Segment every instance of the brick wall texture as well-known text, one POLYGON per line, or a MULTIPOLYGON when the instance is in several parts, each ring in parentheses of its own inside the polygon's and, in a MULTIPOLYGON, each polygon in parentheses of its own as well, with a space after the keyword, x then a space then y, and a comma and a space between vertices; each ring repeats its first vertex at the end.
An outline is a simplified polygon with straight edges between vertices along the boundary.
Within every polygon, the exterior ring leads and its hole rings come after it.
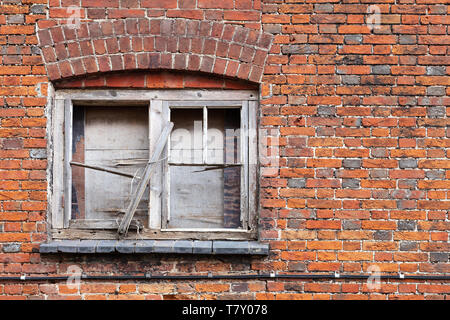
MULTIPOLYGON (((446 275, 450 273, 449 255, 450 203, 450 61, 449 6, 446 0, 346 0, 342 1, 284 0, 2 0, 0 5, 0 276, 66 274, 69 265, 77 265, 87 274, 132 274, 146 272, 174 274, 245 273, 263 272, 360 274, 377 265, 383 274, 446 275), (275 129, 279 134, 279 169, 261 167, 259 223, 260 240, 270 244, 270 255, 262 257, 167 255, 99 255, 39 254, 39 244, 46 241, 50 227, 47 223, 47 89, 51 81, 56 88, 118 87, 123 88, 214 88, 231 89, 260 88, 260 124, 262 129, 275 129), (81 23, 77 29, 68 28, 66 23, 74 11, 71 6, 80 7, 81 23)), ((382 280, 379 290, 370 289, 365 280, 274 280, 142 281, 82 281, 80 288, 70 289, 64 281, 0 281, 0 299, 216 299, 231 298, 254 299, 449 299, 450 283, 444 280, 382 280)))

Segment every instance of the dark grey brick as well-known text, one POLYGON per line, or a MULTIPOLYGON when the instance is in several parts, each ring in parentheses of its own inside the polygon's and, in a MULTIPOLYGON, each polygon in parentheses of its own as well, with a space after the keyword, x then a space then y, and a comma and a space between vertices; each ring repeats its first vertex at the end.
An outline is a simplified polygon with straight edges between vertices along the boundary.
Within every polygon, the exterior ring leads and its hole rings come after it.
POLYGON ((391 72, 390 66, 384 65, 374 65, 376 66, 372 66, 372 74, 378 74, 385 75, 389 75, 391 72))
POLYGON ((31 53, 35 55, 40 55, 41 53, 41 49, 37 46, 31 46, 31 53))
POLYGON ((386 169, 372 169, 371 171, 370 169, 370 174, 371 178, 387 178, 388 176, 388 170, 386 169))
POLYGON ((392 238, 392 233, 391 231, 379 230, 374 232, 374 240, 391 240, 392 238))
POLYGON ((446 67, 442 66, 427 66, 426 69, 426 74, 428 75, 445 76, 446 74, 446 67))
MULTIPOLYGON (((414 106, 418 105, 418 102, 416 97, 411 97, 411 96, 407 98, 409 99, 405 101, 404 104, 406 106, 414 106)), ((424 101, 427 97, 423 97, 424 101)))
POLYGON ((292 178, 288 180, 288 186, 292 188, 304 188, 306 185, 306 179, 302 178, 292 178))
POLYGON ((150 253, 154 252, 155 242, 155 240, 139 240, 141 241, 137 241, 135 247, 135 252, 138 253, 150 253))
POLYGON ((340 78, 342 78, 342 83, 344 84, 353 85, 360 84, 360 76, 354 75, 344 75, 340 78))
POLYGON ((39 4, 33 4, 31 7, 31 12, 34 14, 45 14, 45 5, 39 4))
POLYGON ((398 181, 400 182, 405 186, 410 187, 408 188, 413 189, 417 187, 417 180, 411 179, 403 179, 398 181))
POLYGON ((193 251, 193 243, 192 241, 184 240, 177 240, 179 241, 175 241, 174 248, 174 252, 177 253, 192 253, 193 251))
POLYGON ((7 244, 3 244, 3 252, 8 253, 13 253, 20 252, 21 248, 21 244, 19 243, 5 243, 7 244))
POLYGON ((442 86, 431 86, 426 89, 426 94, 430 96, 444 96, 446 93, 446 88, 442 86))
POLYGON ((378 199, 386 199, 390 197, 390 191, 388 190, 373 190, 372 195, 373 198, 378 199))
POLYGON ((427 96, 424 96, 418 103, 418 105, 425 106, 427 106, 435 104, 435 102, 432 102, 431 99, 433 99, 427 96))
POLYGON ((116 245, 117 241, 115 240, 101 240, 97 243, 96 252, 99 253, 110 253, 115 252, 116 248, 116 245))
POLYGON ((400 230, 415 230, 417 226, 417 222, 412 220, 401 220, 397 223, 399 231, 400 230))
POLYGON ((293 291, 302 292, 304 289, 304 287, 302 283, 300 283, 286 282, 284 285, 284 290, 289 291, 293 291))
POLYGON ((211 254, 212 252, 212 241, 194 241, 193 244, 193 253, 196 254, 211 254))
POLYGON ((47 153, 46 149, 30 149, 30 157, 34 159, 43 159, 47 158, 47 153))
POLYGON ((315 4, 314 7, 314 12, 323 13, 329 13, 333 12, 334 8, 333 4, 327 3, 323 3, 319 4, 315 4))
POLYGON ((289 271, 299 271, 301 272, 306 271, 306 264, 301 262, 289 262, 289 263, 288 267, 289 271))
POLYGON ((380 158, 384 158, 388 156, 388 151, 386 149, 382 148, 373 148, 375 149, 371 149, 371 156, 373 157, 380 158))
POLYGON ((399 160, 399 167, 403 169, 406 168, 417 168, 417 160, 415 159, 403 159, 399 160))
POLYGON ((430 261, 433 262, 448 262, 449 260, 449 253, 443 252, 431 252, 430 255, 430 261))
POLYGON ((317 169, 316 172, 316 178, 330 178, 334 177, 334 169, 328 168, 326 169, 317 169))
POLYGON ((362 35, 345 35, 344 38, 345 43, 348 44, 358 44, 362 43, 362 39, 363 39, 362 35))
POLYGON ((438 106, 434 106, 432 107, 428 107, 427 109, 427 113, 429 117, 434 118, 441 118, 445 117, 446 113, 446 108, 444 107, 438 106))
POLYGON ((399 43, 402 44, 415 44, 417 43, 417 39, 415 35, 400 35, 399 38, 399 43))
POLYGON ((345 188, 353 188, 353 189, 361 187, 360 186, 360 180, 358 179, 342 179, 342 187, 345 188))
POLYGON ((321 115, 330 116, 334 116, 336 113, 336 108, 333 106, 319 106, 318 109, 318 114, 321 115))
POLYGON ((249 290, 248 284, 246 283, 233 283, 232 282, 231 287, 232 292, 248 292, 249 290))
POLYGON ((363 64, 363 57, 358 55, 347 55, 349 56, 344 56, 341 60, 336 63, 340 64, 339 63, 346 65, 359 65, 363 64))
POLYGON ((426 172, 426 177, 429 179, 444 179, 445 177, 445 171, 443 170, 431 170, 426 172))
POLYGON ((407 241, 404 241, 400 242, 400 250, 403 251, 413 251, 417 249, 418 247, 417 243, 415 242, 407 241))
POLYGON ((11 15, 7 16, 7 23, 12 24, 23 24, 25 22, 24 15, 22 14, 14 14, 16 15, 11 15))
POLYGON ((344 159, 343 162, 343 167, 348 168, 361 168, 361 163, 362 163, 360 159, 344 159))
POLYGON ((361 229, 361 222, 356 220, 344 220, 343 223, 343 229, 346 230, 356 230, 361 229))
POLYGON ((317 127, 316 130, 316 136, 334 136, 335 134, 335 129, 331 127, 317 127))

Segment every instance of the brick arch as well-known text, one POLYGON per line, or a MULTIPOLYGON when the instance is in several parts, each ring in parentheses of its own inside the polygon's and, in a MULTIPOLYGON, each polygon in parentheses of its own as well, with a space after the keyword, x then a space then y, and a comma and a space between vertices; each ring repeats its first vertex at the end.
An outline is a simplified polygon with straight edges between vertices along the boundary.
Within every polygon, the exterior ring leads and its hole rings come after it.
POLYGON ((135 19, 130 19, 84 22, 76 29, 63 24, 38 31, 38 38, 48 75, 52 81, 102 72, 134 70, 143 70, 162 69, 205 72, 260 83, 262 77, 263 69, 272 41, 272 35, 248 28, 218 22, 181 19, 135 19))

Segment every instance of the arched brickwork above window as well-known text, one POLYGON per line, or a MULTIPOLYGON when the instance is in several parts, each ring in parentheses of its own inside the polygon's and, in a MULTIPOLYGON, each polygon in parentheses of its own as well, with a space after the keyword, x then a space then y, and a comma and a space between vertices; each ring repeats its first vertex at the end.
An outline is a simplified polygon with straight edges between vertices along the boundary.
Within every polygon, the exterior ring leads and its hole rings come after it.
POLYGON ((59 25, 37 31, 39 42, 49 78, 53 81, 71 77, 110 71, 167 69, 171 70, 200 71, 260 83, 267 55, 272 42, 272 35, 248 28, 217 22, 180 19, 123 19, 97 22, 84 22, 77 28, 71 28, 67 25, 59 25))

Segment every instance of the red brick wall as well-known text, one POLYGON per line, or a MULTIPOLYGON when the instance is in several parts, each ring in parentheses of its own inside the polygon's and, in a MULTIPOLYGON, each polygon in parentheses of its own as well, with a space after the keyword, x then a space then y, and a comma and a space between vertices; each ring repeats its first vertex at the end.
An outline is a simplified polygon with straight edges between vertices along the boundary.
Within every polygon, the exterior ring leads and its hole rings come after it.
MULTIPOLYGON (((267 272, 322 273, 360 274, 375 264, 385 274, 441 275, 450 273, 448 255, 450 194, 449 63, 448 5, 442 0, 372 1, 381 11, 381 27, 370 30, 367 23, 372 18, 365 1, 316 2, 269 0, 123 1, 9 0, 0 4, 0 42, 2 49, 0 72, 0 273, 4 276, 65 274, 69 265, 78 265, 87 274, 153 272, 190 274, 267 272), (97 71, 131 70, 151 68, 132 79, 122 78, 126 85, 140 87, 155 83, 162 87, 208 87, 229 89, 247 87, 243 80, 261 84, 261 128, 275 128, 280 134, 280 169, 261 170, 260 238, 272 247, 268 257, 217 257, 171 256, 40 255, 36 249, 47 239, 46 209, 47 205, 46 114, 48 79, 61 79, 57 85, 86 87, 123 86, 116 75, 97 75, 97 71), (182 67, 174 61, 182 46, 171 52, 164 34, 153 34, 155 47, 143 48, 144 60, 139 60, 137 46, 119 47, 115 53, 125 59, 118 69, 110 59, 104 70, 95 58, 102 55, 102 47, 79 47, 82 53, 67 57, 70 48, 57 44, 68 40, 55 30, 45 41, 46 30, 63 24, 68 17, 67 6, 81 4, 84 30, 93 33, 97 22, 128 18, 155 19, 164 18, 213 26, 244 26, 211 38, 222 50, 191 52, 187 50, 182 67), (189 74, 158 72, 162 69, 214 72, 214 80, 189 74), (244 32, 249 42, 233 40, 236 30, 244 32), (253 49, 251 56, 235 52, 253 49), (39 28, 43 35, 40 45, 36 33, 39 28), (45 56, 42 60, 40 46, 45 56)), ((211 281, 133 282, 83 281, 80 289, 70 290, 64 282, 0 282, 0 298, 48 298, 101 299, 134 298, 159 299, 184 298, 369 299, 448 299, 450 285, 448 281, 382 280, 380 290, 370 290, 364 280, 331 280, 211 281)))

